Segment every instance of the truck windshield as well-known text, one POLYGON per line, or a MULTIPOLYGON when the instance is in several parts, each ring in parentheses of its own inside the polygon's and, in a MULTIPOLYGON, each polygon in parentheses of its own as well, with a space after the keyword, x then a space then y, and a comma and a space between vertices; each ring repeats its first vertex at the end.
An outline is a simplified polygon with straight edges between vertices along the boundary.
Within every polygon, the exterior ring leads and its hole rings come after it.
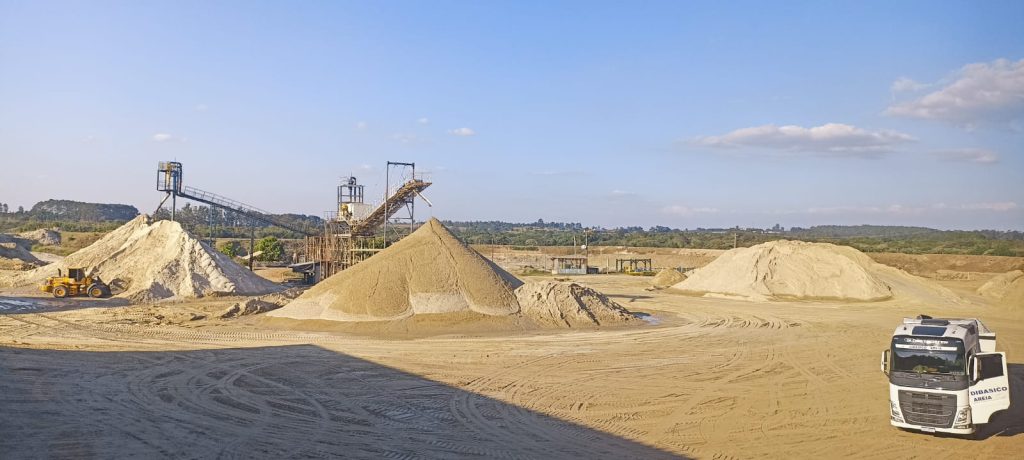
POLYGON ((947 338, 925 338, 901 336, 894 337, 892 351, 893 357, 892 368, 893 372, 902 372, 927 374, 966 375, 966 363, 963 343, 959 339, 947 338))

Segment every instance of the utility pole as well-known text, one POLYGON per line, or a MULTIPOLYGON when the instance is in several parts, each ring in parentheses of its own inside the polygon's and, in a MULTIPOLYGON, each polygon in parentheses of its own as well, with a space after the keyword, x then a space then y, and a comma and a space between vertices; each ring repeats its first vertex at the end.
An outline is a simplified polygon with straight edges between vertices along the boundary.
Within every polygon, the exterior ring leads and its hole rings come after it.
POLYGON ((738 233, 735 233, 734 231, 734 249, 737 248, 738 242, 738 233))
POLYGON ((255 224, 255 220, 250 219, 250 235, 249 256, 248 267, 251 272, 253 271, 254 251, 254 242, 255 224))

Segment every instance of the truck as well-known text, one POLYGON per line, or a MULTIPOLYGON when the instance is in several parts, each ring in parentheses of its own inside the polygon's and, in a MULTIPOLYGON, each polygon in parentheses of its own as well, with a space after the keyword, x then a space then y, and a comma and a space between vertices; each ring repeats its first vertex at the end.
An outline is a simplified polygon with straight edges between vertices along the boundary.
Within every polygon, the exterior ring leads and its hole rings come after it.
POLYGON ((1010 386, 1005 353, 996 351, 996 334, 990 330, 978 319, 933 318, 925 314, 914 318, 904 318, 892 335, 889 348, 883 351, 881 358, 881 370, 889 379, 890 423, 899 428, 931 433, 948 433, 973 437, 978 435, 979 425, 989 423, 993 414, 1010 407, 1010 386))

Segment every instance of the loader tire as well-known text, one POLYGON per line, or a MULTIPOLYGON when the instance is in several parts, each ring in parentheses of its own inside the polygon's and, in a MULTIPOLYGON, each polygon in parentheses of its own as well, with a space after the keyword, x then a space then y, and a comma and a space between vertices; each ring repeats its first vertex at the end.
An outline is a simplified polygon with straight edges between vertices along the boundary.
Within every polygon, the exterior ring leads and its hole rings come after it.
POLYGON ((89 286, 86 292, 88 293, 89 297, 96 298, 104 297, 105 291, 101 285, 94 283, 89 286))
POLYGON ((54 297, 57 298, 63 298, 67 297, 68 291, 67 287, 63 286, 55 286, 52 291, 54 297))

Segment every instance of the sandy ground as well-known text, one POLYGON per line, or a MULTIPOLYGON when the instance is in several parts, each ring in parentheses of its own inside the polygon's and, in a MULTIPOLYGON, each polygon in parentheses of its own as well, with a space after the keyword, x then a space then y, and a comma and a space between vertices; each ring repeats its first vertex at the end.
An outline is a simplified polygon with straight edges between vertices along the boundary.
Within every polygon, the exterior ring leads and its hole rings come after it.
POLYGON ((688 297, 665 291, 647 291, 647 278, 601 275, 575 279, 608 294, 631 310, 651 315, 644 326, 593 331, 459 333, 440 329, 426 336, 381 338, 368 333, 302 332, 265 328, 258 316, 224 321, 215 315, 239 299, 219 298, 199 302, 126 306, 115 300, 58 301, 39 297, 0 298, 0 458, 72 457, 281 458, 291 457, 492 458, 1006 458, 1024 449, 1024 308, 999 308, 979 304, 943 307, 890 301, 873 303, 787 302, 758 303, 688 297), (878 369, 878 357, 900 317, 920 314, 981 317, 999 336, 999 349, 1008 353, 1015 404, 976 441, 899 431, 888 424, 887 381, 878 369))

